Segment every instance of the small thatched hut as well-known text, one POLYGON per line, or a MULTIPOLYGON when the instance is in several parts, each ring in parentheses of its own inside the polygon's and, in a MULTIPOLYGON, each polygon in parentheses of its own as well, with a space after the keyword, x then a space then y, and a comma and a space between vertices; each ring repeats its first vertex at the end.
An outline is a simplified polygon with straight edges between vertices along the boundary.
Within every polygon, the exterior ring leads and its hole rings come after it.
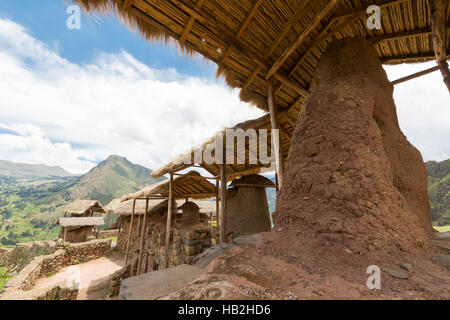
POLYGON ((102 206, 100 202, 96 200, 85 200, 77 199, 67 205, 64 211, 65 215, 76 216, 80 216, 87 217, 92 216, 96 213, 101 214, 106 214, 106 209, 102 206))
POLYGON ((84 242, 91 238, 95 237, 97 233, 96 230, 100 225, 104 225, 103 215, 107 213, 106 209, 102 206, 100 202, 96 200, 85 200, 77 199, 65 206, 64 214, 64 218, 60 218, 57 222, 61 227, 60 237, 69 242, 84 242), (94 217, 94 214, 101 216, 94 217))
POLYGON ((57 224, 61 226, 64 241, 75 243, 88 241, 89 240, 95 238, 95 232, 93 229, 105 223, 103 217, 63 217, 58 220, 57 224))
POLYGON ((227 191, 226 224, 227 238, 235 238, 244 235, 254 234, 271 230, 271 222, 269 209, 266 195, 265 188, 275 188, 275 183, 260 175, 252 174, 233 181, 227 191))

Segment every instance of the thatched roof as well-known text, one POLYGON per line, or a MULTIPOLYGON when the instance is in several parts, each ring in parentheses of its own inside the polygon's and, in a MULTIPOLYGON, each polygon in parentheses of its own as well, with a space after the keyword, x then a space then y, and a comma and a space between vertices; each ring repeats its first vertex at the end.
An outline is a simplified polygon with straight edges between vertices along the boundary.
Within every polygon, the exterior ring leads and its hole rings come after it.
MULTIPOLYGON (((216 196, 216 186, 204 179, 200 178, 200 173, 192 171, 182 176, 177 176, 173 178, 173 183, 172 187, 173 191, 173 199, 177 200, 186 198, 197 199, 207 199, 216 196)), ((122 201, 126 201, 132 199, 143 199, 147 197, 157 196, 168 197, 169 193, 169 179, 165 180, 145 188, 135 193, 122 197, 122 201)))
POLYGON ((57 224, 61 225, 63 227, 74 227, 89 226, 93 226, 104 225, 104 221, 103 217, 66 217, 64 218, 59 218, 57 224))
POLYGON ((106 211, 99 201, 93 200, 83 200, 77 199, 67 205, 64 211, 65 213, 69 214, 73 214, 80 215, 88 213, 95 213, 106 214, 106 211))
MULTIPOLYGON (((268 146, 267 155, 271 155, 272 145, 270 115, 266 115, 257 119, 246 121, 231 128, 235 130, 240 129, 244 130, 255 129, 258 139, 252 142, 247 138, 248 143, 246 143, 245 164, 238 164, 236 152, 227 152, 227 167, 227 179, 230 181, 246 174, 259 173, 264 169, 269 170, 270 166, 262 163, 258 160, 256 164, 250 164, 249 157, 249 150, 259 151, 259 137, 260 129, 267 129, 267 140, 268 146)), ((183 163, 182 159, 191 159, 192 165, 200 165, 206 170, 214 176, 219 176, 220 170, 220 166, 216 163, 209 165, 204 162, 200 163, 194 161, 195 159, 194 154, 198 152, 203 153, 208 146, 215 142, 216 137, 225 134, 225 129, 218 133, 199 146, 192 149, 188 152, 178 156, 170 162, 162 167, 152 172, 152 176, 159 177, 170 172, 176 172, 190 166, 183 163)), ((285 162, 287 158, 293 132, 295 125, 295 120, 286 113, 280 113, 280 136, 279 138, 285 162)), ((238 142, 235 138, 233 149, 238 151, 238 142)), ((214 151, 212 154, 215 155, 214 151)))
POLYGON ((253 187, 272 188, 276 188, 275 184, 272 181, 265 177, 260 175, 254 174, 250 175, 247 175, 233 181, 230 185, 232 187, 244 186, 249 187, 253 187))
MULTIPOLYGON (((216 212, 216 203, 215 201, 207 200, 189 200, 189 202, 193 202, 194 203, 199 207, 200 211, 200 213, 208 214, 212 212, 214 216, 216 212)), ((177 202, 177 207, 178 209, 185 204, 185 201, 184 200, 180 200, 178 201, 177 202)))
MULTIPOLYGON (((120 203, 122 204, 116 208, 113 212, 115 214, 124 216, 128 216, 132 214, 133 200, 128 200, 120 203)), ((168 204, 168 200, 156 200, 150 199, 149 202, 148 213, 151 214, 158 211, 162 208, 167 208, 168 204)), ((145 212, 145 205, 146 205, 144 200, 137 200, 135 206, 135 215, 143 215, 145 212)))
MULTIPOLYGON (((362 37, 372 42, 382 62, 388 64, 426 61, 435 59, 431 34, 431 12, 429 0, 377 0, 372 1, 314 0, 292 0, 288 1, 274 0, 218 0, 214 1, 196 0, 75 0, 85 11, 111 13, 121 18, 131 29, 136 30, 147 40, 175 41, 184 52, 191 54, 196 52, 219 65, 218 72, 232 88, 241 88, 240 96, 242 100, 252 102, 264 110, 268 111, 267 96, 268 80, 272 75, 276 81, 276 100, 279 111, 283 111, 296 118, 308 93, 311 80, 320 58, 329 43, 335 40, 350 37, 362 37), (381 30, 366 27, 368 5, 378 5, 381 9, 381 30)), ((447 31, 447 37, 443 37, 443 47, 449 49, 450 39, 447 31)), ((449 5, 444 18, 449 16, 449 5)))
POLYGON ((114 199, 104 207, 108 211, 113 211, 120 207, 124 203, 122 203, 120 198, 116 198, 118 199, 114 199))

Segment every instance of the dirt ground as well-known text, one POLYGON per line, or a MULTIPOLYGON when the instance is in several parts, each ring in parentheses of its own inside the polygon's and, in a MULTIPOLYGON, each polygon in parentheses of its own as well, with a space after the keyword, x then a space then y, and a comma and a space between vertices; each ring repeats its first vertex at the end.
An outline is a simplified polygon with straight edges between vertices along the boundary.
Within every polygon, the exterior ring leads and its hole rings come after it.
POLYGON ((54 285, 70 278, 79 273, 80 284, 79 282, 79 292, 77 300, 96 300, 103 299, 107 296, 106 287, 108 277, 124 265, 124 260, 123 255, 113 251, 108 257, 104 257, 84 263, 64 268, 56 274, 49 277, 40 278, 37 282, 35 288, 41 288, 54 285))
MULTIPOLYGON (((251 242, 237 245, 227 250, 225 254, 213 260, 206 268, 208 273, 182 289, 169 295, 163 299, 259 299, 263 300, 280 299, 290 300, 321 299, 395 299, 403 300, 430 299, 450 299, 450 272, 432 259, 428 261, 411 256, 397 256, 387 260, 379 260, 376 255, 361 255, 342 246, 324 247, 317 252, 311 252, 307 245, 292 245, 295 241, 295 234, 284 234, 280 231, 257 234, 251 242), (378 265, 381 270, 381 289, 368 290, 366 283, 370 275, 366 273, 369 265, 378 265), (399 275, 407 277, 404 279, 398 278, 399 275)), ((450 232, 446 241, 450 246, 450 232)), ((436 248, 433 253, 439 253, 436 248)))

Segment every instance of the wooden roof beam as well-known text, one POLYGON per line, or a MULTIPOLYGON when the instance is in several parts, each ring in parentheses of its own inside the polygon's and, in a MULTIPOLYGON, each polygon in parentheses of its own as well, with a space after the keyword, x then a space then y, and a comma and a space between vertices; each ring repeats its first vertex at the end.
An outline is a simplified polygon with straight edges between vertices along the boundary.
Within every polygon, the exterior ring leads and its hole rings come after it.
MULTIPOLYGON (((214 34, 221 35, 221 40, 251 60, 262 66, 265 70, 269 70, 270 64, 251 48, 237 39, 233 34, 222 28, 219 24, 215 22, 214 18, 209 16, 207 13, 202 13, 179 0, 167 0, 193 17, 207 28, 214 34)), ((285 75, 279 72, 272 74, 278 81, 282 82, 300 94, 305 95, 307 94, 307 90, 297 83, 291 80, 285 75)))
POLYGON ((130 9, 132 4, 133 4, 134 0, 125 0, 123 5, 123 9, 127 11, 128 10, 130 9))
POLYGON ((436 71, 440 69, 439 66, 434 66, 436 67, 429 68, 415 73, 408 76, 403 77, 398 79, 391 82, 392 85, 397 85, 397 84, 405 82, 428 74, 436 71))
POLYGON ((443 76, 444 81, 450 93, 450 72, 448 64, 446 60, 446 32, 447 34, 446 25, 446 15, 448 4, 448 0, 431 0, 431 25, 433 45, 436 58, 439 67, 443 76))
MULTIPOLYGON (((247 27, 251 20, 257 12, 263 0, 256 0, 250 12, 244 21, 244 22, 240 27, 236 35, 236 39, 240 38, 247 27)), ((219 61, 220 66, 223 62, 228 56, 232 49, 231 45, 225 51, 219 61)))
MULTIPOLYGON (((385 57, 381 58, 381 62, 384 64, 389 64, 408 63, 423 62, 433 60, 435 59, 435 55, 434 52, 427 52, 429 53, 409 54, 410 55, 395 56, 385 57)), ((447 59, 450 58, 450 55, 447 55, 447 59)))
MULTIPOLYGON (((296 64, 291 70, 288 75, 290 79, 296 71, 304 61, 311 51, 313 50, 324 41, 325 41, 334 35, 345 30, 346 28, 358 18, 366 14, 366 8, 362 9, 361 8, 349 11, 333 18, 322 31, 318 37, 312 43, 296 64), (333 25, 340 20, 344 20, 344 22, 332 30, 333 25)), ((384 0, 375 4, 382 8, 407 1, 405 0, 392 0, 388 1, 384 0)), ((283 87, 281 85, 276 91, 277 95, 283 87)))
POLYGON ((268 79, 277 72, 277 71, 293 52, 299 47, 314 28, 316 28, 318 25, 325 17, 339 2, 339 0, 330 0, 314 18, 310 22, 303 32, 300 35, 294 43, 289 46, 279 58, 275 62, 269 70, 265 78, 268 79))
MULTIPOLYGON (((265 59, 269 59, 270 56, 278 46, 281 41, 286 35, 290 29, 293 25, 295 23, 300 19, 302 13, 312 6, 312 1, 305 1, 294 13, 289 19, 287 23, 284 26, 282 30, 278 35, 274 42, 267 53, 264 56, 265 59)), ((244 85, 241 90, 246 90, 256 78, 258 74, 263 69, 259 65, 252 73, 244 85)), ((314 2, 317 3, 319 2, 314 2)))
MULTIPOLYGON (((191 16, 182 33, 179 40, 180 44, 182 45, 186 39, 195 21, 195 17, 193 17, 191 16)), ((199 10, 200 10, 203 5, 205 1, 206 0, 200 0, 197 2, 196 9, 199 10)))

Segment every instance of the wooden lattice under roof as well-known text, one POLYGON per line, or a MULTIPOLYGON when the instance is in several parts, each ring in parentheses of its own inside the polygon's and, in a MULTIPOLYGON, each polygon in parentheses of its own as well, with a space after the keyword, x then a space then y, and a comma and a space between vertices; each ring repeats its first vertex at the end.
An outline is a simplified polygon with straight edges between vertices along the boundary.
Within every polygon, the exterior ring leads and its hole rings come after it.
POLYGON ((450 7, 447 0, 261 0, 73 0, 89 12, 101 11, 116 14, 133 29, 137 29, 146 40, 176 40, 182 50, 190 54, 196 52, 218 64, 218 74, 224 76, 228 85, 241 89, 240 96, 242 100, 252 102, 268 112, 268 79, 273 77, 275 81, 275 99, 279 112, 287 112, 296 119, 308 92, 310 82, 320 57, 329 42, 346 37, 362 37, 371 40, 383 64, 430 61, 437 58, 444 63, 450 46, 449 25, 450 7), (369 5, 378 5, 381 9, 381 30, 370 30, 366 24, 368 16, 366 11, 369 5), (438 6, 438 14, 434 16, 435 44, 432 38, 432 21, 431 2, 438 6))
MULTIPOLYGON (((251 164, 249 160, 249 152, 257 153, 260 151, 259 140, 260 129, 267 129, 267 149, 266 154, 270 156, 272 153, 271 122, 269 114, 256 119, 247 121, 239 124, 232 128, 234 130, 241 129, 243 130, 254 129, 258 138, 253 140, 246 138, 245 149, 245 160, 243 164, 239 164, 237 159, 238 139, 234 139, 233 147, 227 153, 226 163, 227 171, 227 180, 231 181, 245 174, 258 173, 265 168, 271 168, 270 164, 264 164, 259 161, 259 154, 257 163, 251 164)), ((192 149, 188 152, 177 157, 172 161, 160 168, 152 172, 152 177, 160 177, 171 172, 174 173, 195 165, 199 165, 215 177, 218 177, 220 173, 220 163, 207 164, 204 160, 197 164, 195 154, 203 154, 205 149, 210 145, 214 144, 216 137, 226 135, 225 129, 209 139, 201 145, 192 149)), ((290 147, 291 139, 295 126, 295 120, 288 116, 287 113, 281 113, 279 122, 280 126, 280 134, 279 139, 283 153, 284 160, 287 161, 288 152, 290 147)), ((215 156, 215 151, 211 153, 215 156)))

